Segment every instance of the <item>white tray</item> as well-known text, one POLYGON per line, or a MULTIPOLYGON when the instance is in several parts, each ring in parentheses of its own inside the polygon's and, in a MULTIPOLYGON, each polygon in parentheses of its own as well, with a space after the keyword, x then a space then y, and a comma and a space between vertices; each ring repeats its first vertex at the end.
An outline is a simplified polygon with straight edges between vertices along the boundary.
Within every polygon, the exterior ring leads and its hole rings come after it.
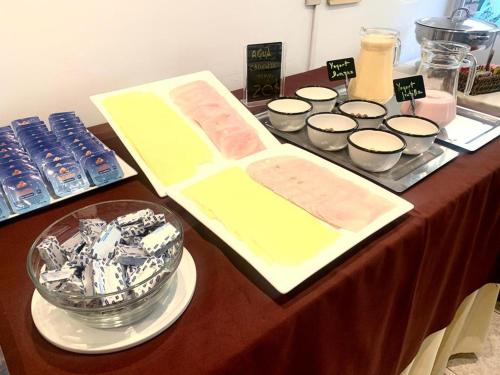
POLYGON ((135 346, 153 338, 158 335, 174 323, 182 314, 189 304, 194 293, 196 282, 196 269, 194 261, 190 253, 184 248, 182 259, 166 294, 163 302, 158 304, 154 311, 144 319, 134 324, 120 328, 100 329, 91 327, 79 320, 74 318, 64 310, 56 307, 48 302, 35 290, 32 298, 31 311, 34 323, 41 335, 48 341, 59 348, 77 353, 90 354, 98 354, 115 352, 135 346))
MULTIPOLYGON (((366 238, 397 218, 412 209, 413 205, 391 193, 359 176, 308 152, 290 145, 281 145, 265 127, 209 72, 202 72, 139 86, 132 88, 94 96, 91 98, 104 115, 161 197, 168 195, 187 210, 229 245, 271 283, 276 290, 283 294, 288 292, 326 265, 366 238), (209 217, 193 202, 181 193, 182 189, 223 169, 232 166, 245 167, 249 163, 258 159, 277 155, 293 155, 302 157, 328 169, 337 175, 362 186, 393 203, 395 207, 389 212, 383 215, 357 233, 346 231, 344 236, 309 260, 298 266, 287 267, 275 264, 269 264, 252 252, 245 243, 239 240, 228 231, 222 223, 209 217), (103 99, 118 92, 135 91, 149 91, 157 93, 170 105, 175 109, 175 105, 169 102, 168 93, 173 87, 200 79, 206 80, 222 94, 228 101, 256 130, 268 149, 235 161, 220 157, 205 168, 201 168, 194 177, 173 185, 165 186, 158 180, 112 120, 101 103, 103 99)), ((195 123, 189 121, 194 130, 201 132, 208 144, 212 143, 195 123)))
POLYGON ((351 232, 347 230, 339 229, 344 235, 329 246, 325 248, 314 257, 300 265, 287 267, 280 265, 267 263, 264 259, 258 256, 244 243, 230 233, 220 221, 211 218, 198 208, 197 204, 182 194, 181 190, 195 182, 205 178, 210 174, 200 175, 194 180, 178 185, 170 194, 171 198, 181 205, 231 247, 250 264, 281 293, 285 294, 297 286, 306 279, 354 246, 383 227, 414 208, 412 204, 377 185, 345 169, 297 147, 288 144, 284 144, 271 150, 267 150, 240 160, 225 164, 218 171, 233 165, 244 167, 254 161, 273 156, 286 155, 297 156, 310 161, 329 170, 338 176, 348 180, 362 187, 394 204, 394 208, 388 212, 382 215, 358 232, 351 232))
POLYGON ((119 182, 123 180, 131 177, 137 175, 137 171, 134 169, 118 156, 115 151, 116 158, 123 172, 123 177, 120 179, 112 182, 108 184, 104 185, 97 186, 93 185, 86 189, 78 191, 72 194, 63 197, 57 198, 51 197, 49 203, 36 209, 27 212, 11 214, 11 215, 4 219, 0 219, 0 225, 16 217, 24 215, 29 214, 38 210, 43 209, 52 205, 71 198, 100 188, 106 186, 119 182))
POLYGON ((212 149, 214 156, 213 161, 200 167, 199 172, 211 171, 226 160, 221 154, 210 139, 200 127, 189 118, 184 115, 178 106, 174 104, 169 96, 169 92, 175 87, 199 80, 207 81, 238 113, 243 119, 255 129, 263 144, 268 148, 278 147, 280 143, 226 87, 209 71, 195 73, 150 83, 102 94, 91 96, 91 100, 99 109, 134 159, 138 164, 149 180, 160 197, 164 197, 169 195, 175 185, 167 186, 161 182, 147 165, 129 140, 120 129, 108 112, 102 103, 106 98, 122 93, 131 92, 151 92, 156 94, 162 98, 168 106, 175 110, 180 116, 184 118, 193 131, 212 149))

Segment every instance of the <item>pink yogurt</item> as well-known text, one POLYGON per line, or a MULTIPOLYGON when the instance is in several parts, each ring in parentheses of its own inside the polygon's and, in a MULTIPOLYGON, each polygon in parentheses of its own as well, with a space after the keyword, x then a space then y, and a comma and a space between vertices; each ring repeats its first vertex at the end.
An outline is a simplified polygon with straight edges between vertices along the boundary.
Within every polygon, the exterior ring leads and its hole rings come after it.
MULTIPOLYGON (((415 115, 430 119, 437 123, 442 128, 454 119, 456 115, 456 100, 454 96, 447 92, 438 90, 426 90, 426 97, 421 99, 416 99, 416 106, 415 115)), ((411 114, 411 106, 410 101, 406 101, 401 104, 400 111, 404 114, 411 114)))

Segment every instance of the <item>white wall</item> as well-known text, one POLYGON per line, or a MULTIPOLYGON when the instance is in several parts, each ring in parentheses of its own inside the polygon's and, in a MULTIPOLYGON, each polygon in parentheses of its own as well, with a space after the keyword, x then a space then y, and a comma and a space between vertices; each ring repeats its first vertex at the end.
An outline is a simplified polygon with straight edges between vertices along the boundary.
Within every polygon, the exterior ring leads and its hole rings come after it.
MULTIPOLYGON (((87 98, 93 94, 206 69, 213 71, 231 90, 243 86, 243 50, 245 45, 253 42, 284 41, 287 45, 287 73, 292 74, 308 70, 309 35, 313 16, 312 8, 304 6, 304 0, 257 0, 249 1, 227 0, 211 1, 189 0, 142 0, 138 1, 114 0, 3 0, 0 9, 0 125, 15 118, 36 114, 46 118, 50 112, 75 109, 89 126, 105 121, 87 98)), ((355 55, 359 47, 358 31, 362 25, 393 27, 401 30, 404 45, 402 59, 417 57, 418 48, 413 36, 413 21, 419 17, 444 14, 446 0, 363 0, 357 5, 330 7, 323 4, 317 8, 316 25, 318 29, 316 51, 313 56, 313 66, 320 66, 329 59, 355 55)))

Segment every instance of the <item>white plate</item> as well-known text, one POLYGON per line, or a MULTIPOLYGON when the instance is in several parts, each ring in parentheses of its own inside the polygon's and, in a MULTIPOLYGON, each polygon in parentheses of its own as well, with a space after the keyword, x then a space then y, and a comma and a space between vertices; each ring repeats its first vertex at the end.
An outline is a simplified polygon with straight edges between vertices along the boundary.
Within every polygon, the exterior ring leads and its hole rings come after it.
POLYGON ((51 197, 49 203, 34 210, 26 212, 13 214, 2 220, 0 218, 0 222, 4 222, 9 220, 15 217, 31 213, 38 210, 42 209, 54 204, 65 200, 100 188, 106 186, 116 183, 133 176, 137 175, 137 171, 136 171, 115 153, 117 161, 121 168, 123 172, 123 176, 121 179, 114 181, 109 184, 97 186, 93 185, 86 189, 78 191, 72 194, 63 197, 57 198, 51 197))
POLYGON ((356 232, 340 229, 343 235, 333 243, 326 247, 311 259, 297 266, 285 266, 266 262, 263 258, 258 256, 244 243, 227 230, 223 224, 217 220, 210 217, 200 210, 197 204, 182 194, 181 189, 207 177, 209 175, 199 176, 193 181, 180 185, 169 195, 229 245, 271 283, 276 290, 283 294, 288 292, 319 270, 366 238, 409 211, 413 208, 412 204, 377 185, 345 169, 297 147, 288 144, 284 144, 277 148, 264 151, 234 162, 230 164, 245 168, 249 164, 256 160, 283 155, 296 156, 312 162, 329 170, 339 177, 346 179, 387 200, 393 204, 393 209, 380 216, 364 228, 356 232))
POLYGON ((119 128, 102 103, 107 98, 119 94, 129 92, 149 92, 154 93, 161 97, 167 105, 178 113, 182 117, 195 133, 212 149, 214 156, 214 160, 210 163, 200 166, 199 171, 202 173, 206 171, 210 171, 222 164, 227 160, 221 154, 213 143, 203 130, 194 122, 183 114, 179 107, 174 104, 169 95, 170 91, 176 87, 182 85, 199 80, 207 81, 238 113, 246 122, 254 128, 263 144, 268 148, 278 147, 280 143, 230 91, 209 71, 204 71, 191 74, 154 82, 111 92, 91 96, 91 100, 99 109, 127 149, 143 171, 160 197, 164 197, 169 195, 175 185, 166 186, 155 175, 135 149, 133 145, 119 128))
POLYGON ((116 352, 138 345, 158 335, 175 322, 182 314, 189 304, 193 295, 196 283, 196 269, 194 261, 190 253, 184 248, 182 259, 163 302, 157 306, 153 312, 141 321, 125 327, 105 329, 93 328, 74 318, 64 310, 60 309, 49 303, 35 290, 32 299, 31 310, 34 323, 41 335, 48 341, 59 348, 73 352, 87 354, 96 354, 116 352))

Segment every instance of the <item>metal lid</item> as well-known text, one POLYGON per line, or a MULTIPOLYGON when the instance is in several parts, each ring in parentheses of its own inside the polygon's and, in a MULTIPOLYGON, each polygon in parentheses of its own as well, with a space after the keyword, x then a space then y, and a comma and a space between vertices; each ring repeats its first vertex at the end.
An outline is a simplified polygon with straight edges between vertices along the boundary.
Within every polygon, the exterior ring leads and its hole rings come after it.
POLYGON ((420 19, 415 22, 418 24, 424 26, 451 31, 458 31, 471 33, 476 32, 491 32, 495 33, 499 31, 499 29, 495 24, 475 19, 469 18, 469 11, 465 8, 459 8, 454 11, 450 17, 429 17, 420 19), (462 13, 462 15, 456 14, 458 13, 462 13))

